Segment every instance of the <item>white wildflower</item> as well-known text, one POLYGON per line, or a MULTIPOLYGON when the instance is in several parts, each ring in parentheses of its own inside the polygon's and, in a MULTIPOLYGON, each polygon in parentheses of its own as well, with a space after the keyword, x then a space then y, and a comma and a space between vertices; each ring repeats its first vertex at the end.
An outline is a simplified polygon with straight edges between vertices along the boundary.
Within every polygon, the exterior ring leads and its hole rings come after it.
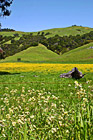
POLYGON ((62 126, 62 121, 59 121, 59 125, 62 126))
POLYGON ((69 130, 66 130, 66 133, 69 133, 69 130))
POLYGON ((64 112, 64 115, 67 115, 68 113, 69 112, 64 112))
POLYGON ((10 114, 7 114, 6 117, 8 119, 10 119, 10 114))
POLYGON ((56 108, 56 104, 52 103, 52 105, 51 106, 56 108))
POLYGON ((21 124, 25 124, 19 119, 16 121, 21 124))
POLYGON ((54 133, 58 130, 56 128, 52 128, 51 131, 53 133, 54 133))
POLYGON ((31 115, 30 118, 32 119, 36 116, 33 115, 31 115))
POLYGON ((88 102, 87 98, 83 98, 83 101, 88 102))
POLYGON ((76 81, 74 82, 77 87, 79 85, 78 82, 78 81, 76 81))
POLYGON ((12 122, 12 125, 15 126, 16 124, 16 122, 12 122))

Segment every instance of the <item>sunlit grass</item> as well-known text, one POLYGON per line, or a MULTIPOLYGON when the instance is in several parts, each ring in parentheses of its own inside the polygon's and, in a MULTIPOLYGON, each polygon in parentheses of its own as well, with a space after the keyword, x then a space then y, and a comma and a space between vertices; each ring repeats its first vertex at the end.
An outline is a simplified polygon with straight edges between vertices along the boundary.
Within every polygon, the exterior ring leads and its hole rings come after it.
POLYGON ((84 140, 82 139, 88 140, 92 140, 92 116, 93 104, 92 100, 93 96, 92 94, 93 90, 93 76, 92 78, 93 70, 93 64, 46 64, 14 63, 0 63, 0 67, 1 71, 11 72, 8 74, 4 74, 0 75, 0 140, 58 140, 84 140), (61 73, 70 71, 73 67, 77 67, 81 71, 87 74, 81 79, 76 81, 75 79, 67 78, 59 78, 61 73))
POLYGON ((71 140, 75 139, 80 140, 84 139, 88 139, 92 140, 92 110, 92 105, 91 101, 92 95, 89 91, 88 93, 83 89, 82 85, 75 81, 74 84, 75 91, 70 93, 69 96, 70 96, 69 101, 73 98, 75 98, 72 103, 68 107, 68 103, 60 98, 58 95, 50 92, 46 92, 44 88, 41 90, 37 90, 33 89, 30 87, 27 89, 24 88, 26 87, 22 87, 20 91, 20 95, 17 89, 10 89, 7 87, 5 87, 4 92, 1 98, 0 99, 0 131, 1 129, 0 135, 0 139, 7 140, 5 139, 12 140, 10 139, 21 140, 31 140, 29 139, 46 140, 53 140, 60 139, 58 140, 67 139, 71 140))

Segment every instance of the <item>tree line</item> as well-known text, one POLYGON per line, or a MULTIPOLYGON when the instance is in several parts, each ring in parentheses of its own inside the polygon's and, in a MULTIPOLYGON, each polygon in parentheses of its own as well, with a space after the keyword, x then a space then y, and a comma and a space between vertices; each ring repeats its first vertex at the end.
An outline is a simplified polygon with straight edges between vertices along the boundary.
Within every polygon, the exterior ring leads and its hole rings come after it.
POLYGON ((19 36, 19 34, 15 34, 12 36, 6 36, 0 35, 0 47, 4 50, 5 54, 4 52, 5 57, 7 57, 13 55, 26 49, 30 47, 36 46, 40 43, 46 46, 47 48, 48 49, 60 55, 66 52, 81 46, 85 44, 87 44, 91 42, 93 42, 93 31, 90 32, 85 34, 84 34, 80 36, 81 35, 71 36, 73 35, 68 36, 64 36, 62 37, 58 35, 56 35, 53 37, 46 38, 46 36, 47 34, 43 32, 42 34, 42 31, 40 35, 40 33, 37 33, 37 35, 33 35, 33 33, 28 34, 28 35, 26 34, 22 35, 19 39, 19 40, 14 39, 19 36), (6 43, 9 41, 11 43, 6 43))
POLYGON ((81 35, 71 36, 73 35, 68 36, 64 36, 62 37, 58 35, 56 35, 53 37, 51 37, 47 39, 43 39, 41 42, 42 44, 46 46, 46 47, 54 52, 56 52, 58 54, 62 54, 70 50, 74 49, 83 45, 91 42, 92 40, 93 42, 93 31, 90 32, 85 34, 84 34, 80 36, 81 35))

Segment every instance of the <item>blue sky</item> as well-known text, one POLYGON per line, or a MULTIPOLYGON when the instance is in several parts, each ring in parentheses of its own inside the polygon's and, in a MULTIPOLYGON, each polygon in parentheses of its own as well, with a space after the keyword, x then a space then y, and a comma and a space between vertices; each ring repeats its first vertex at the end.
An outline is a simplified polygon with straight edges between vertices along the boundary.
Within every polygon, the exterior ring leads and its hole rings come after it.
POLYGON ((60 28, 67 27, 73 25, 80 25, 93 28, 93 0, 14 0, 14 1, 10 8, 9 8, 12 12, 10 16, 8 17, 0 17, 0 21, 2 25, 2 28, 10 28, 14 29, 18 31, 23 31, 28 32, 39 31, 47 29, 56 28, 60 28))

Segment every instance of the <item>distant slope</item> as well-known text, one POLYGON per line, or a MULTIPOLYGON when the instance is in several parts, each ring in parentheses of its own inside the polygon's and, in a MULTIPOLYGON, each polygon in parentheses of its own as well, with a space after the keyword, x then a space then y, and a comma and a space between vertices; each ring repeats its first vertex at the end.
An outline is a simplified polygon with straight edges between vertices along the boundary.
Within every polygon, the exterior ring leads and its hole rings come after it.
POLYGON ((59 58, 57 57, 58 58, 53 58, 55 59, 51 61, 53 61, 57 62, 55 61, 64 62, 72 62, 70 63, 77 62, 82 62, 89 63, 93 63, 93 48, 89 48, 92 47, 93 47, 93 42, 88 44, 87 44, 83 46, 79 47, 68 52, 63 54, 64 55, 59 56, 59 58))
POLYGON ((57 34, 60 36, 65 36, 74 35, 72 36, 79 34, 81 35, 87 33, 91 31, 93 31, 93 28, 78 26, 69 26, 71 27, 61 28, 56 28, 44 30, 36 32, 26 32, 16 31, 4 32, 0 32, 0 35, 9 36, 14 36, 12 35, 18 33, 21 37, 22 34, 26 34, 33 33, 35 36, 38 32, 42 33, 43 31, 46 35, 47 32, 51 33, 45 37, 51 37, 56 35, 57 34))
POLYGON ((7 36, 13 36, 15 34, 19 34, 20 36, 24 34, 28 34, 26 32, 16 31, 2 31, 1 30, 0 35, 7 36))
POLYGON ((11 62, 16 61, 17 61, 17 58, 21 58, 21 61, 36 62, 44 62, 48 61, 53 58, 59 56, 57 54, 47 49, 44 45, 40 44, 38 45, 40 46, 32 47, 31 47, 25 50, 20 52, 21 53, 16 53, 15 55, 7 57, 6 59, 0 61, 2 62, 11 61, 11 62))
POLYGON ((78 34, 81 35, 86 33, 90 33, 88 32, 93 31, 93 28, 86 27, 78 26, 70 26, 72 27, 61 28, 57 28, 45 30, 41 31, 44 32, 46 34, 48 32, 52 34, 46 36, 49 37, 53 36, 57 34, 60 36, 66 36, 73 35, 73 36, 78 34))

